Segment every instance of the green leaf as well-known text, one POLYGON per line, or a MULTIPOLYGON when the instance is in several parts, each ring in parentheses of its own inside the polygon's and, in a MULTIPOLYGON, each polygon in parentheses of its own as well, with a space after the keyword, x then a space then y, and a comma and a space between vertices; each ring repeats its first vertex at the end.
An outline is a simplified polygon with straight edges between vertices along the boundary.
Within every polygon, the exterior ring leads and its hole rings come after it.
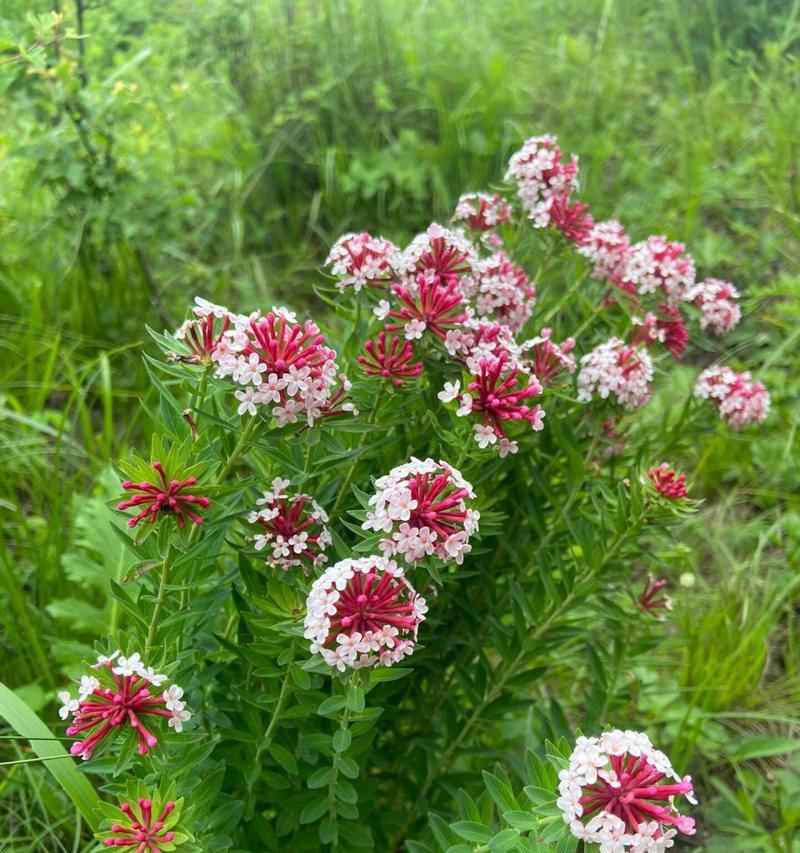
POLYGON ((516 846, 519 837, 519 832, 515 829, 506 829, 491 838, 488 843, 489 851, 504 851, 509 850, 516 846))
POLYGON ((98 796, 86 776, 79 772, 74 762, 61 743, 39 717, 18 697, 0 681, 0 714, 6 721, 20 736, 31 739, 31 747, 78 809, 93 832, 98 830, 98 818, 96 812, 99 802, 98 796))
POLYGON ((268 751, 278 764, 291 775, 298 775, 298 768, 296 760, 293 754, 287 749, 279 744, 273 743, 268 747, 268 751))
POLYGON ((532 813, 520 810, 512 810, 502 814, 503 820, 513 828, 524 831, 533 831, 537 829, 539 825, 539 819, 532 813))
POLYGON ((336 713, 345 707, 346 701, 345 696, 331 696, 322 701, 317 709, 317 713, 324 716, 331 715, 336 713))
POLYGON ((491 838, 492 834, 491 830, 488 826, 472 821, 458 821, 450 826, 450 829, 460 837, 466 840, 481 843, 485 843, 491 838))
POLYGON ((317 797, 307 804, 302 811, 299 818, 300 824, 308 824, 317 821, 328 809, 329 804, 327 797, 317 797))
POLYGON ((356 713, 360 713, 364 711, 365 705, 365 696, 364 689, 358 685, 350 684, 347 689, 346 699, 347 707, 352 711, 356 713))
POLYGON ((332 742, 334 751, 339 752, 345 752, 349 747, 352 740, 352 736, 349 729, 339 729, 333 736, 332 742))
POLYGON ((727 749, 729 757, 736 760, 745 760, 787 754, 800 749, 800 739, 785 737, 774 737, 763 735, 754 735, 730 740, 727 749))
POLYGON ((321 788, 328 784, 333 774, 333 768, 329 766, 317 769, 309 778, 307 782, 308 787, 312 789, 321 788))

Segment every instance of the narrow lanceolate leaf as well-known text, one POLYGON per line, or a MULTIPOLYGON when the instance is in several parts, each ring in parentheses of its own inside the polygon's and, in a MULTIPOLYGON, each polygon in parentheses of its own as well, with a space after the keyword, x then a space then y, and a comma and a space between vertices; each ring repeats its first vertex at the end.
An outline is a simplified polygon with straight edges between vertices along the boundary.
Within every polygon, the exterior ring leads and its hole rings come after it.
POLYGON ((99 825, 96 810, 99 804, 99 797, 86 776, 79 772, 74 762, 62 744, 40 718, 18 697, 0 681, 0 715, 20 736, 31 739, 31 747, 78 809, 86 822, 93 831, 97 830, 99 825))

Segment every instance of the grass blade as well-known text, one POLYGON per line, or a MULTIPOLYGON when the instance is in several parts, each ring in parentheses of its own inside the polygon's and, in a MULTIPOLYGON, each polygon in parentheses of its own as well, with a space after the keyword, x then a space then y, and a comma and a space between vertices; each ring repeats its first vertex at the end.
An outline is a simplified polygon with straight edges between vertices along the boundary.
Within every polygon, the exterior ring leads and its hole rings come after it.
POLYGON ((99 822, 96 810, 99 803, 98 796, 87 777, 80 773, 62 744, 57 740, 52 739, 54 735, 40 718, 26 704, 0 681, 0 716, 21 736, 31 739, 31 747, 78 809, 86 822, 93 831, 97 830, 99 822))

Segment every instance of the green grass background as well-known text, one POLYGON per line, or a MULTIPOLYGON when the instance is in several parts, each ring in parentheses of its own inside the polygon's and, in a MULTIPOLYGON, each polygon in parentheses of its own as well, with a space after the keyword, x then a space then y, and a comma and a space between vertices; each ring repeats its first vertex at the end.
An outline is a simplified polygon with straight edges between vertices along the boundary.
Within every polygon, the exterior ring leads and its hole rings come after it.
MULTIPOLYGON (((41 74, 28 74, 18 61, 0 65, 0 508, 0 673, 47 719, 55 716, 51 693, 96 637, 114 629, 120 616, 106 598, 107 577, 124 574, 125 556, 108 529, 109 459, 147 440, 152 427, 137 400, 150 394, 140 362, 144 325, 177 326, 195 293, 246 310, 281 302, 323 313, 311 290, 330 242, 345 230, 367 228, 401 243, 434 219, 447 217, 460 193, 497 183, 510 153, 529 135, 550 131, 581 158, 581 194, 598 218, 622 218, 635 240, 657 232, 685 241, 701 269, 740 286, 747 321, 731 336, 735 361, 768 383, 775 407, 764 427, 738 436, 716 429, 681 462, 705 507, 682 527, 664 566, 676 590, 677 610, 647 670, 620 674, 619 687, 645 716, 665 727, 675 761, 691 761, 705 796, 698 844, 709 850, 800 851, 800 650, 798 646, 798 385, 800 218, 800 3, 774 0, 297 0, 107 0, 85 5, 81 65, 78 41, 63 42, 58 55, 31 52, 41 74), (681 574, 692 574, 693 588, 677 586, 681 574)), ((0 825, 16 829, 0 850, 81 850, 79 820, 35 763, 0 770, 0 825)), ((1 0, 0 13, 3 59, 34 38, 30 14, 48 14, 51 1, 1 0)), ((22 756, 19 745, 3 741, 0 761, 22 756)), ((668 387, 649 410, 651 420, 671 401, 668 387)), ((61 2, 68 26, 77 26, 74 3, 61 2)))

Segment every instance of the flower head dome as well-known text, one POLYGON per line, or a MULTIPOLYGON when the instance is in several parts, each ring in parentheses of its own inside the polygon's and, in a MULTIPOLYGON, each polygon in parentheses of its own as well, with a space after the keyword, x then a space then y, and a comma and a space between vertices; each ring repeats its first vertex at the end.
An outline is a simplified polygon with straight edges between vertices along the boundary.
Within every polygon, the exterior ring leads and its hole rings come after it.
POLYGON ((739 297, 739 292, 731 283, 716 279, 710 278, 696 285, 689 293, 686 298, 701 310, 700 325, 703 330, 709 330, 714 334, 720 336, 724 335, 737 325, 741 318, 741 309, 737 301, 739 297))
POLYGON ((610 220, 593 224, 585 242, 579 246, 578 251, 593 263, 592 275, 597 279, 606 280, 618 286, 622 283, 627 263, 630 246, 630 242, 622 224, 615 220, 610 220))
POLYGON ((461 231, 447 229, 437 223, 432 223, 426 231, 416 236, 402 253, 399 263, 399 270, 407 278, 417 281, 420 273, 430 277, 435 276, 444 284, 456 284, 475 275, 479 269, 480 262, 475 248, 461 231))
POLYGON ((531 315, 536 301, 536 291, 534 286, 530 283, 524 270, 512 263, 505 252, 499 251, 483 262, 479 274, 474 278, 475 289, 466 295, 472 298, 478 315, 482 318, 493 319, 507 326, 514 332, 519 332, 531 315))
POLYGON ((680 302, 688 299, 695 282, 695 269, 694 262, 682 243, 669 241, 665 237, 654 235, 632 246, 629 251, 622 283, 635 286, 640 294, 654 293, 660 290, 670 307, 676 307, 680 302))
POLYGON ((562 162, 562 153, 554 136, 547 135, 528 138, 520 150, 511 156, 504 180, 516 183, 518 195, 527 214, 537 229, 551 225, 551 209, 556 198, 568 199, 570 195, 578 187, 578 158, 573 153, 566 163, 562 162))
POLYGON ((425 600, 416 593, 394 561, 378 556, 342 560, 330 567, 314 583, 308 596, 304 636, 311 641, 311 651, 321 655, 328 664, 340 670, 380 665, 391 666, 414 652, 419 627, 427 611, 425 600))
POLYGON ((299 493, 290 496, 286 491, 289 482, 276 477, 272 482, 270 490, 264 491, 257 502, 261 507, 249 514, 248 521, 259 526, 262 531, 254 536, 254 545, 257 551, 265 550, 265 558, 268 565, 286 570, 296 567, 309 569, 327 561, 325 551, 332 541, 327 525, 328 515, 311 496, 299 493))
POLYGON ((616 853, 661 853, 673 844, 672 839, 679 833, 692 836, 695 832, 695 820, 680 814, 676 801, 681 795, 695 805, 690 776, 681 777, 675 773, 666 755, 655 749, 647 736, 639 732, 614 730, 597 737, 579 737, 566 769, 560 772, 558 806, 573 835, 584 841, 600 845, 601 850, 616 853))
POLYGON ((227 332, 226 351, 218 359, 217 378, 229 378, 242 388, 234 393, 239 402, 238 414, 255 416, 260 408, 272 414, 280 426, 303 419, 311 426, 328 404, 337 384, 336 352, 325 346, 324 337, 315 323, 309 320, 299 325, 293 314, 283 309, 273 308, 267 315, 236 316, 235 329, 227 332))
POLYGON ((183 690, 174 684, 164 691, 159 690, 168 677, 144 665, 138 652, 126 657, 117 652, 109 656, 100 656, 92 668, 97 674, 82 676, 76 700, 68 691, 62 691, 58 695, 63 704, 59 712, 62 720, 72 716, 72 721, 66 730, 67 737, 80 736, 84 739, 73 744, 70 750, 71 755, 79 755, 85 760, 91 758, 97 748, 117 731, 129 729, 135 733, 138 740, 138 752, 143 755, 157 744, 157 738, 149 728, 161 718, 168 718, 168 726, 181 733, 183 723, 192 717, 182 700, 183 690))
POLYGON ((389 534, 381 541, 381 549, 386 556, 396 556, 411 564, 430 556, 435 556, 445 561, 455 560, 459 564, 471 548, 469 541, 478 528, 479 512, 468 507, 468 503, 475 495, 470 484, 464 480, 459 471, 441 460, 438 464, 433 459, 420 460, 412 457, 409 462, 394 468, 386 475, 376 480, 376 492, 369 500, 371 508, 362 526, 366 530, 380 531, 389 534))
POLYGON ((481 449, 494 445, 501 457, 518 452, 517 442, 508 437, 507 428, 515 422, 527 422, 532 430, 538 431, 544 428, 544 412, 539 404, 527 405, 530 400, 542 393, 543 388, 538 380, 517 358, 502 349, 497 355, 475 355, 466 359, 470 377, 462 394, 460 390, 460 382, 448 383, 438 396, 445 404, 457 399, 459 404, 456 414, 460 417, 470 417, 476 415, 480 421, 473 426, 475 440, 481 449))
POLYGON ((365 286, 383 287, 392 279, 395 270, 399 265, 400 251, 393 243, 380 237, 374 237, 367 232, 345 234, 333 245, 325 262, 325 266, 329 267, 332 274, 338 278, 337 286, 341 292, 351 286, 356 293, 365 286))
POLYGON ((575 346, 575 338, 569 337, 560 344, 552 343, 552 328, 542 328, 540 335, 521 344, 522 362, 530 367, 533 373, 544 387, 553 386, 558 376, 566 371, 570 374, 574 373, 576 369, 575 360, 571 353, 575 346))
POLYGON ((474 231, 488 231, 499 225, 511 221, 511 206, 497 194, 491 194, 484 192, 462 194, 458 201, 453 217, 453 221, 463 225, 474 231))
POLYGON ((650 383, 653 376, 652 360, 645 347, 628 346, 621 339, 612 338, 582 357, 580 361, 581 367, 578 379, 578 401, 589 402, 596 393, 603 399, 612 397, 619 403, 630 409, 638 408, 648 401, 651 395, 650 383))
POLYGON ((770 396, 762 382, 753 382, 749 372, 739 373, 723 366, 713 366, 702 372, 695 383, 694 395, 703 399, 710 399, 717 407, 721 416, 733 430, 741 430, 754 423, 763 423, 769 410, 770 396))

